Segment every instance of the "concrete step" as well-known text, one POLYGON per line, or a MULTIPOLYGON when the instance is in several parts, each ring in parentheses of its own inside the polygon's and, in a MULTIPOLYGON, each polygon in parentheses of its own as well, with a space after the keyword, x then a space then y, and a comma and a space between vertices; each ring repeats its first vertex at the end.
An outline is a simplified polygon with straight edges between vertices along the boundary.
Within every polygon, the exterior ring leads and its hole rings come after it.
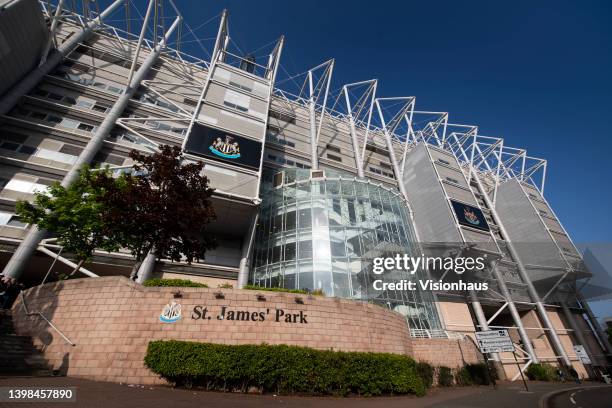
POLYGON ((27 336, 22 336, 15 334, 10 311, 4 310, 0 312, 0 371, 0 375, 17 376, 49 376, 53 375, 52 369, 38 348, 35 347, 31 337, 27 336))

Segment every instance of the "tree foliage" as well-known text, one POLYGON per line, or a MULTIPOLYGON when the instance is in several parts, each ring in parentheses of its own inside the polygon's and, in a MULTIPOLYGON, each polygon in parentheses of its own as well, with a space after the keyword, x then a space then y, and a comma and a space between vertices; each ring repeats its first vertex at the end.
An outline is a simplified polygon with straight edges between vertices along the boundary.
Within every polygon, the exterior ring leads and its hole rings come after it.
POLYGON ((54 183, 44 192, 37 192, 32 203, 25 201, 18 201, 16 205, 16 212, 22 221, 33 224, 54 234, 65 252, 74 254, 79 261, 86 261, 90 260, 95 249, 103 249, 111 252, 119 249, 119 243, 112 234, 107 234, 105 226, 101 216, 103 206, 101 199, 106 191, 94 181, 100 177, 111 177, 107 170, 92 171, 89 167, 85 167, 80 170, 78 179, 66 189, 58 182, 54 183))
POLYGON ((203 162, 184 163, 180 148, 166 145, 161 145, 160 152, 148 156, 132 150, 130 157, 135 161, 132 175, 125 174, 116 179, 108 178, 96 178, 97 185, 107 192, 99 198, 102 205, 101 217, 107 233, 115 237, 123 247, 128 248, 137 261, 142 261, 148 252, 153 249, 157 257, 177 261, 184 259, 188 262, 204 258, 205 252, 215 246, 215 241, 207 231, 207 226, 216 216, 210 200, 213 190, 209 186, 208 178, 202 174, 203 162))
POLYGON ((209 188, 207 176, 202 175, 203 163, 184 162, 180 148, 162 145, 159 152, 149 156, 132 150, 130 157, 135 161, 131 172, 116 177, 107 169, 81 168, 78 180, 66 188, 55 182, 46 192, 36 194, 33 203, 22 201, 18 202, 16 211, 23 221, 33 224, 54 234, 66 252, 73 253, 81 261, 90 260, 95 249, 103 249, 111 252, 123 248, 129 249, 138 262, 142 261, 149 251, 154 249, 157 257, 178 261, 184 259, 188 262, 204 258, 205 252, 215 246, 215 240, 207 233, 207 226, 216 216, 210 200, 213 189, 209 188))

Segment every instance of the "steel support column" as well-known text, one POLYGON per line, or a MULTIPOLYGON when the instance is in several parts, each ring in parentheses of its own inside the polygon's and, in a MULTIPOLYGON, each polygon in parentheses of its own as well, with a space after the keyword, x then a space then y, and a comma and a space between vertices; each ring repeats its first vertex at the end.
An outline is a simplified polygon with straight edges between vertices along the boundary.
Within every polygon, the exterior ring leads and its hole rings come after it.
POLYGON ((80 31, 71 37, 57 49, 51 51, 43 64, 34 69, 0 99, 0 115, 5 115, 15 106, 22 96, 29 93, 42 79, 46 75, 54 69, 61 62, 64 57, 74 49, 77 45, 86 40, 101 23, 101 21, 107 17, 121 5, 124 3, 124 0, 116 0, 95 19, 91 21, 80 31))
POLYGON ((538 363, 539 361, 528 335, 524 327, 519 313, 511 297, 511 295, 506 285, 503 277, 495 262, 492 266, 492 272, 499 286, 499 288, 507 303, 507 307, 510 312, 514 322, 517 327, 520 337, 526 351, 529 355, 533 363, 538 363))
POLYGON ((314 170, 318 170, 318 151, 317 134, 316 115, 314 94, 313 83, 312 71, 308 71, 308 76, 309 96, 310 94, 309 103, 310 133, 311 151, 311 168, 314 170))
POLYGON ((244 240, 242 244, 242 250, 237 283, 237 288, 241 289, 248 283, 249 273, 249 260, 252 250, 258 219, 259 211, 259 207, 254 210, 255 211, 251 218, 251 223, 249 227, 248 233, 244 240))
MULTIPOLYGON (((517 266, 521 278, 526 285, 530 296, 535 305, 539 316, 548 333, 549 337, 558 356, 560 356, 566 366, 572 365, 556 331, 536 290, 513 244, 509 238, 508 234, 496 211, 495 207, 491 201, 477 172, 473 172, 473 178, 476 182, 479 189, 488 207, 495 222, 499 228, 501 234, 504 238, 510 254, 517 266)), ((505 288, 505 282, 499 281, 505 288)), ((514 306, 511 310, 516 310, 514 306)), ((495 273, 497 268, 493 269, 495 273)), ((497 274, 501 275, 497 270, 497 274)), ((509 303, 509 308, 512 306, 509 303)))
MULTIPOLYGON (((141 83, 159 56, 166 44, 167 40, 178 25, 180 17, 173 22, 164 37, 150 53, 135 74, 128 88, 117 100, 97 130, 64 178, 61 184, 66 187, 73 183, 78 177, 78 173, 82 166, 91 162, 102 146, 108 135, 122 114, 141 83)), ((19 278, 28 260, 35 252, 39 242, 46 236, 47 232, 33 226, 10 259, 3 271, 3 275, 16 279, 19 278)), ((118 4, 123 3, 119 0, 118 4)))
POLYGON ((605 349, 605 353, 609 355, 612 354, 612 346, 608 340, 608 338, 591 309, 587 301, 583 298, 581 294, 578 294, 578 299, 588 318, 590 323, 594 330, 596 336, 598 336, 605 349))
POLYGON ((147 253, 147 254, 138 269, 136 282, 142 284, 147 280, 151 279, 151 277, 154 271, 156 262, 156 255, 153 249, 147 253))
POLYGON ((582 329, 577 325, 576 318, 569 308, 565 302, 560 302, 562 310, 571 328, 574 332, 577 341, 584 347, 586 352, 590 356, 592 361, 594 360, 594 355, 592 351, 586 341, 582 329))
MULTIPOLYGON (((481 331, 485 331, 489 330, 489 326, 480 302, 474 290, 471 290, 469 293, 471 304, 479 326, 481 331)), ((505 379, 505 373, 498 353, 490 353, 495 369, 500 379, 505 379)))
POLYGON ((409 201, 408 194, 403 183, 400 169, 396 158, 391 136, 387 128, 380 105, 377 101, 376 103, 377 108, 382 124, 383 131, 385 138, 386 144, 396 179, 399 191, 406 200, 409 201))

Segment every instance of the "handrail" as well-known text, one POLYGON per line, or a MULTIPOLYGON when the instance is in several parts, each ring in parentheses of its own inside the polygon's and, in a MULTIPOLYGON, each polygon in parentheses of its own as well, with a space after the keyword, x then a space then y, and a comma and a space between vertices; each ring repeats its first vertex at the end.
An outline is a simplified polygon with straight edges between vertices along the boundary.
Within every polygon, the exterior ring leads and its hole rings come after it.
POLYGON ((23 307, 27 316, 32 316, 37 315, 41 317, 68 343, 73 346, 77 345, 71 341, 67 336, 48 319, 40 312, 30 312, 28 309, 23 292, 20 292, 20 295, 23 307))

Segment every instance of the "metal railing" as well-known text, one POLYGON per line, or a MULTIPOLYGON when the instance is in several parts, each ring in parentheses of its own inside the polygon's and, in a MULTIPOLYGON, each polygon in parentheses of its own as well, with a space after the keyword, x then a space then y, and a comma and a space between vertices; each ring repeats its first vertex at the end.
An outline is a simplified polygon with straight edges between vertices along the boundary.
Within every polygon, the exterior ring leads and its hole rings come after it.
POLYGON ((445 339, 462 340, 467 336, 462 333, 449 331, 445 330, 436 329, 432 330, 426 329, 410 329, 410 333, 411 337, 416 338, 432 338, 445 339))
POLYGON ((23 292, 20 292, 20 294, 22 305, 27 316, 39 316, 64 339, 68 343, 73 346, 77 345, 71 341, 67 336, 48 319, 40 312, 30 312, 27 306, 23 292))

